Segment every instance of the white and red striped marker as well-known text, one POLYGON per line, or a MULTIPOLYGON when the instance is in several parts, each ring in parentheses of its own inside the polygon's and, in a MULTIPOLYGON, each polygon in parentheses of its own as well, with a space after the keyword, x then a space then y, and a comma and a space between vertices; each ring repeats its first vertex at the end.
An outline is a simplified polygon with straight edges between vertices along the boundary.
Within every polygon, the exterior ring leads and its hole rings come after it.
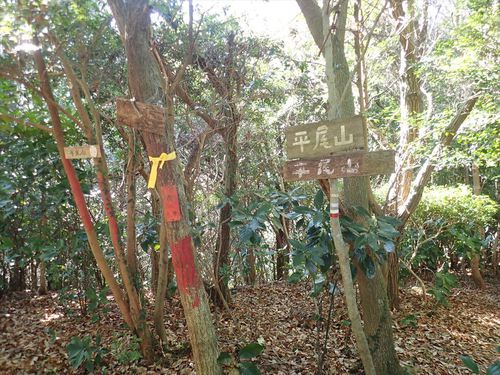
POLYGON ((330 205, 330 217, 333 218, 337 218, 340 216, 339 211, 339 203, 337 202, 331 202, 330 205))

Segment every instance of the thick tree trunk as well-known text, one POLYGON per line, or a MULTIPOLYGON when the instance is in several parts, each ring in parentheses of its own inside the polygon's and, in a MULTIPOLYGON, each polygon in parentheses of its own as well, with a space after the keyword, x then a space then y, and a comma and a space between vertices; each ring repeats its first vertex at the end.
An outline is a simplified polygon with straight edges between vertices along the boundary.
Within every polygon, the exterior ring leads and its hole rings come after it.
MULTIPOLYGON (((480 253, 478 252, 472 256, 471 262, 471 266, 472 278, 477 287, 481 288, 485 288, 485 282, 482 276, 480 269, 480 253)), ((480 172, 476 163, 472 162, 473 191, 476 196, 481 194, 480 172)), ((481 235, 481 239, 484 239, 485 232, 483 227, 478 228, 481 235)))
POLYGON ((155 329, 159 337, 164 350, 166 350, 168 337, 164 325, 164 306, 169 278, 168 255, 167 245, 166 228, 162 221, 160 232, 159 266, 159 271, 155 299, 154 316, 153 314, 155 329))
MULTIPOLYGON (((168 243, 170 247, 180 295, 186 319, 197 373, 206 375, 221 374, 221 367, 217 364, 218 352, 217 341, 205 291, 196 262, 196 255, 191 235, 187 203, 183 183, 183 176, 179 158, 167 162, 158 172, 156 184, 162 204, 168 243)), ((151 9, 146 1, 132 1, 108 0, 124 43, 127 57, 130 94, 138 101, 163 106, 165 89, 164 81, 150 48, 151 28, 149 13, 151 9)), ((167 115, 166 136, 159 136, 145 131, 141 132, 148 156, 158 157, 163 153, 171 153, 175 150, 173 117, 167 115)))

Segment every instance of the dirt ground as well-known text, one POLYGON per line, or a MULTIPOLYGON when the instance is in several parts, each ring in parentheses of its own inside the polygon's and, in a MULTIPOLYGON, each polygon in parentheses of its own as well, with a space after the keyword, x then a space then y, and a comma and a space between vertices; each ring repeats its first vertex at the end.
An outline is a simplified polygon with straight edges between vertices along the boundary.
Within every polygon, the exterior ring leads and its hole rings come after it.
MULTIPOLYGON (((44 297, 24 291, 0 299, 0 374, 69 374, 84 373, 71 369, 65 347, 73 336, 100 335, 103 339, 98 347, 110 350, 104 357, 104 372, 111 374, 194 374, 185 324, 178 298, 167 301, 165 320, 170 341, 162 360, 148 367, 140 361, 120 363, 117 356, 131 338, 112 302, 108 305, 109 310, 93 322, 91 313, 82 317, 76 307, 65 308, 56 292, 44 297)), ((396 349, 402 364, 413 374, 471 374, 460 361, 460 355, 469 355, 478 363, 483 374, 488 365, 499 358, 496 348, 500 343, 499 287, 490 285, 484 290, 477 290, 466 282, 454 291, 449 300, 449 307, 437 306, 431 298, 424 302, 419 293, 410 288, 403 290, 401 310, 393 314, 396 349)), ((305 284, 291 285, 284 283, 274 283, 260 286, 240 288, 234 291, 234 302, 230 317, 225 311, 215 311, 214 317, 222 350, 233 354, 246 343, 260 341, 266 348, 255 361, 262 374, 290 375, 297 374, 314 374, 316 367, 317 325, 315 305, 305 284)), ((362 374, 361 364, 356 355, 341 294, 334 299, 331 329, 327 345, 328 351, 325 361, 324 374, 362 374)), ((323 311, 328 311, 325 303, 323 311)))

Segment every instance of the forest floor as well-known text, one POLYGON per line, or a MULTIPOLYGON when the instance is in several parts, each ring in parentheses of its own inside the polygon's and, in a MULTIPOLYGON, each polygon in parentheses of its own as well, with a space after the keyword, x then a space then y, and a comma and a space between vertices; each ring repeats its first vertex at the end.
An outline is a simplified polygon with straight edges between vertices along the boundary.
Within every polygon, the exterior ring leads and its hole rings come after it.
MULTIPOLYGON (((179 300, 175 297, 167 302, 165 319, 171 347, 161 363, 148 367, 139 361, 121 364, 118 358, 130 336, 122 323, 117 309, 110 302, 109 311, 93 321, 91 313, 83 317, 75 310, 62 303, 59 295, 38 296, 27 292, 14 294, 0 300, 0 374, 64 374, 83 373, 71 370, 65 348, 73 336, 100 335, 102 340, 99 346, 110 351, 103 357, 107 374, 194 374, 185 324, 179 300)), ((437 306, 433 300, 423 301, 419 293, 410 288, 403 291, 401 311, 394 313, 394 323, 396 350, 403 365, 411 369, 413 374, 471 374, 461 363, 460 355, 466 354, 474 358, 484 373, 486 367, 499 357, 495 347, 500 343, 500 292, 498 286, 489 285, 485 290, 476 290, 467 281, 452 292, 448 307, 437 306)), ((238 288, 234 293, 232 317, 222 311, 214 313, 221 349, 233 353, 247 343, 258 341, 265 343, 265 350, 255 361, 263 374, 314 374, 316 367, 316 340, 315 307, 305 285, 290 285, 283 282, 253 287, 238 288)), ((335 299, 324 374, 362 374, 347 321, 347 314, 340 294, 335 299)))

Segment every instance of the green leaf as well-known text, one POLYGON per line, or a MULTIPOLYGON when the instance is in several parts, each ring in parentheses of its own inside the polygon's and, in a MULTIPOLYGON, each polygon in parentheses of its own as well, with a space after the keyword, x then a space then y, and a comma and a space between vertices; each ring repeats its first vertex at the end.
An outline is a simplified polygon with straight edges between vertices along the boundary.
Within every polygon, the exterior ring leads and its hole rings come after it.
POLYGON ((500 362, 497 361, 489 366, 486 372, 486 375, 500 375, 500 362))
POLYGON ((217 359, 217 363, 223 365, 230 365, 233 361, 233 360, 230 354, 226 352, 221 352, 217 359))
POLYGON ((239 352, 239 358, 242 359, 249 359, 257 357, 264 350, 263 346, 257 343, 251 343, 242 348, 239 352))
POLYGON ((465 366, 469 369, 475 374, 479 374, 479 370, 478 366, 475 362, 471 357, 462 355, 460 358, 465 366))
POLYGON ((241 362, 239 365, 240 373, 243 375, 259 375, 261 374, 259 370, 256 365, 252 362, 241 362))
POLYGON ((322 190, 320 188, 315 195, 314 200, 314 206, 319 210, 321 210, 323 208, 324 202, 324 194, 322 190))
POLYGON ((300 271, 295 271, 293 274, 288 277, 288 282, 292 284, 296 284, 297 283, 302 279, 303 275, 304 274, 300 271))

